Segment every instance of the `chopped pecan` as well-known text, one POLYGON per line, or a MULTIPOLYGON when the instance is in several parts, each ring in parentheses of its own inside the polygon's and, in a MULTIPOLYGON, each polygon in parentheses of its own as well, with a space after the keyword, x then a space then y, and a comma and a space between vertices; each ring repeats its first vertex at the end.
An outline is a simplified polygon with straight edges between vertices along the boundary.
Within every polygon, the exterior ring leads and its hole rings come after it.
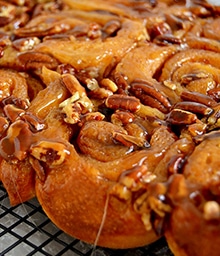
POLYGON ((166 107, 159 101, 157 99, 145 94, 144 95, 141 91, 137 91, 134 93, 136 96, 136 97, 140 98, 140 99, 143 104, 157 109, 163 113, 168 113, 168 111, 166 107))
POLYGON ((142 147, 149 147, 149 142, 147 142, 145 138, 141 137, 137 137, 127 134, 126 134, 119 132, 113 132, 113 139, 118 142, 119 142, 125 146, 131 149, 131 150, 135 147, 133 146, 142 147))
MULTIPOLYGON (((54 13, 58 12, 58 11, 63 9, 64 5, 62 1, 51 1, 53 2, 47 1, 49 2, 45 1, 38 1, 37 5, 35 7, 33 12, 33 16, 37 16, 38 15, 54 13)), ((20 1, 18 0, 12 0, 15 1, 20 1)))
POLYGON ((131 148, 132 151, 135 144, 136 146, 139 143, 135 137, 131 136, 128 135, 120 132, 114 132, 112 136, 115 141, 118 142, 119 142, 126 147, 131 148))
POLYGON ((117 111, 111 115, 111 122, 114 124, 121 125, 125 125, 129 123, 133 122, 135 117, 134 114, 127 111, 117 111))
POLYGON ((100 81, 100 85, 109 90, 113 92, 116 92, 118 90, 118 86, 111 80, 109 78, 105 78, 100 81))
MULTIPOLYGON (((133 123, 134 119, 129 121, 129 120, 127 122, 123 120, 121 120, 121 124, 119 121, 116 121, 116 124, 120 125, 124 125, 123 126, 127 133, 117 132, 119 131, 113 132, 113 137, 116 141, 121 143, 126 146, 131 148, 131 149, 135 147, 146 147, 144 148, 150 147, 150 143, 147 140, 149 137, 147 132, 145 128, 139 124, 134 122, 133 123)), ((127 113, 130 114, 129 112, 127 113)), ((128 116, 129 119, 129 115, 128 116)))
POLYGON ((63 74, 68 74, 75 75, 75 68, 69 64, 65 64, 63 63, 59 65, 58 64, 57 71, 58 73, 63 74))
POLYGON ((93 108, 93 104, 87 96, 83 94, 84 95, 80 96, 79 91, 72 95, 72 96, 61 103, 60 103, 59 107, 63 110, 62 111, 66 116, 64 119, 66 123, 74 124, 79 122, 81 114, 85 114, 89 112, 92 112, 93 108))
POLYGON ((65 161, 66 157, 69 153, 68 149, 66 147, 63 143, 52 141, 41 141, 34 144, 33 143, 30 147, 30 154, 35 157, 35 158, 48 164, 53 166, 62 164, 65 161))
POLYGON ((113 91, 108 88, 104 87, 100 87, 99 83, 98 82, 95 78, 88 78, 85 80, 87 88, 91 91, 88 92, 88 95, 92 98, 96 99, 100 99, 102 100, 107 98, 114 93, 113 92, 113 91))
POLYGON ((139 165, 135 166, 131 169, 127 170, 127 171, 122 173, 119 178, 119 184, 123 185, 124 186, 129 190, 133 192, 138 191, 144 185, 142 184, 147 184, 154 180, 156 177, 156 176, 147 170, 147 166, 143 165, 139 165))
POLYGON ((40 43, 40 39, 36 37, 26 37, 28 38, 23 38, 15 40, 12 42, 12 46, 17 50, 21 52, 26 51, 32 50, 34 47, 36 45, 40 43))
POLYGON ((118 87, 119 93, 126 92, 128 90, 129 86, 128 81, 127 83, 127 79, 124 75, 123 77, 123 74, 116 72, 114 75, 115 82, 118 87))
POLYGON ((149 147, 150 145, 147 140, 147 139, 151 138, 150 137, 146 129, 142 124, 140 121, 140 123, 136 120, 133 121, 135 122, 130 122, 126 124, 124 124, 124 127, 127 132, 130 136, 137 137, 141 142, 142 140, 142 145, 145 147, 149 147))
POLYGON ((134 207, 135 211, 141 214, 142 220, 147 230, 151 230, 153 228, 159 234, 157 235, 161 235, 163 227, 163 225, 158 225, 158 221, 163 223, 163 219, 165 218, 166 213, 170 213, 172 209, 171 207, 166 201, 167 186, 165 184, 159 183, 149 183, 149 185, 147 189, 147 191, 142 192, 142 194, 138 197, 137 198, 134 203, 134 207))
POLYGON ((161 36, 165 34, 166 36, 166 34, 170 34, 172 32, 170 27, 166 22, 162 21, 158 21, 155 25, 155 23, 153 24, 149 24, 151 25, 147 26, 148 31, 151 38, 151 40, 152 40, 158 37, 159 36, 161 36))
POLYGON ((104 120, 105 116, 102 113, 98 112, 88 112, 90 113, 83 114, 80 118, 80 120, 79 125, 81 126, 85 124, 86 122, 91 121, 100 121, 104 120))
POLYGON ((103 100, 107 98, 113 94, 113 92, 107 89, 98 87, 98 88, 93 89, 93 90, 88 93, 89 96, 95 99, 102 99, 100 100, 104 99, 103 100))
POLYGON ((98 89, 99 87, 98 81, 94 78, 88 78, 87 80, 86 78, 86 82, 85 80, 87 88, 92 91, 98 89))
POLYGON ((98 24, 94 22, 89 24, 89 28, 87 34, 88 38, 91 39, 95 39, 101 37, 102 32, 101 32, 99 24, 98 24))
POLYGON ((21 38, 24 37, 43 37, 55 34, 58 34, 63 33, 71 29, 71 23, 67 21, 65 22, 64 23, 65 16, 60 15, 62 16, 50 14, 48 15, 40 15, 33 18, 30 22, 26 24, 26 26, 16 29, 14 32, 16 36, 21 38))
POLYGON ((37 175, 38 179, 42 180, 40 181, 45 181, 45 177, 46 177, 44 169, 39 160, 31 156, 29 156, 29 161, 31 165, 35 171, 37 175))
POLYGON ((196 136, 204 134, 207 130, 208 125, 205 123, 199 120, 197 120, 196 123, 194 123, 188 126, 188 130, 193 137, 197 137, 196 136))

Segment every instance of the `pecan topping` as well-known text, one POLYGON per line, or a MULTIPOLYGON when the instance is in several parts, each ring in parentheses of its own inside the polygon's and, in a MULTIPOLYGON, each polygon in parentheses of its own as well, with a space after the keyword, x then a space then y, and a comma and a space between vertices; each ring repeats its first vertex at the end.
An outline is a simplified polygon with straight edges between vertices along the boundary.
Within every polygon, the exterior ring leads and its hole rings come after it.
POLYGON ((191 102, 186 101, 182 102, 179 102, 174 105, 175 110, 176 109, 180 109, 195 113, 197 114, 201 114, 206 116, 210 115, 213 111, 213 109, 209 107, 206 106, 206 105, 196 102, 191 102))
POLYGON ((207 92, 209 96, 217 102, 219 102, 220 100, 220 89, 218 88, 215 88, 208 90, 208 92, 207 92))
POLYGON ((162 46, 176 44, 180 45, 182 42, 183 41, 179 38, 171 34, 164 34, 162 35, 158 35, 158 36, 154 38, 153 42, 159 45, 164 45, 162 46))
POLYGON ((129 123, 132 123, 133 122, 135 118, 134 114, 126 111, 119 111, 121 110, 117 111, 111 115, 111 122, 114 124, 121 125, 125 125, 129 123))
POLYGON ((124 95, 115 94, 115 95, 110 96, 106 99, 105 103, 108 108, 115 109, 120 109, 127 110, 131 112, 137 112, 140 108, 140 101, 136 97, 124 95))
POLYGON ((36 37, 30 37, 26 38, 23 38, 15 40, 12 42, 12 46, 16 49, 21 52, 26 51, 32 50, 34 47, 36 45, 40 43, 40 39, 36 37))
POLYGON ((118 86, 111 80, 107 78, 105 78, 100 81, 101 86, 102 86, 107 89, 113 92, 116 92, 118 90, 118 86))
POLYGON ((61 103, 60 103, 59 107, 61 108, 63 113, 65 113, 66 117, 64 118, 65 122, 72 124, 77 123, 80 121, 80 118, 82 114, 85 114, 92 111, 93 107, 93 103, 90 100, 86 95, 80 96, 79 92, 76 92, 75 94, 61 103))
POLYGON ((149 147, 150 144, 146 141, 146 139, 142 137, 138 137, 122 133, 118 132, 113 132, 113 139, 120 143, 129 148, 133 148, 134 146, 141 147, 149 147))
POLYGON ((210 96, 202 94, 202 93, 195 92, 183 91, 181 95, 181 99, 185 100, 183 101, 188 101, 197 102, 205 105, 211 107, 215 106, 217 104, 215 100, 213 100, 210 96))
POLYGON ((194 114, 190 112, 184 110, 178 109, 174 109, 168 114, 167 121, 172 124, 179 125, 187 125, 195 123, 197 120, 197 116, 194 114))
POLYGON ((152 84, 147 81, 140 80, 136 80, 131 83, 131 90, 133 94, 141 100, 144 104, 149 105, 158 109, 165 113, 166 113, 171 106, 171 105, 167 97, 152 84))
POLYGON ((37 143, 31 145, 30 150, 30 154, 39 160, 45 162, 50 165, 53 166, 59 165, 63 163, 65 161, 66 157, 69 153, 68 149, 66 147, 63 143, 51 141, 41 141, 37 143))
POLYGON ((75 93, 79 93, 80 96, 85 96, 86 92, 84 88, 79 82, 74 75, 72 75, 68 73, 67 74, 63 74, 61 77, 61 79, 64 84, 71 94, 74 95, 75 93))

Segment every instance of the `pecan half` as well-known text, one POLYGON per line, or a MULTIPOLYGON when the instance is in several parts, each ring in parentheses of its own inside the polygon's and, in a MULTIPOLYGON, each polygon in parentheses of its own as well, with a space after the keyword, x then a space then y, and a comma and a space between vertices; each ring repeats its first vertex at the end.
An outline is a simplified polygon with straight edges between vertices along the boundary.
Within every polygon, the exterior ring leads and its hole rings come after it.
MULTIPOLYGON (((198 92, 183 91, 181 95, 181 99, 183 99, 185 101, 189 101, 201 103, 207 106, 212 107, 216 105, 217 103, 216 101, 209 96, 198 92)), ((211 89, 210 91, 212 91, 211 89)), ((211 95, 211 92, 210 93, 211 95)))
POLYGON ((115 94, 110 96, 106 99, 105 104, 108 108, 115 109, 120 109, 127 110, 131 112, 137 112, 140 108, 140 101, 138 98, 131 96, 125 95, 115 94))
POLYGON ((142 101, 143 104, 149 105, 158 109, 164 113, 168 112, 168 111, 171 106, 171 104, 168 98, 164 95, 162 91, 158 90, 152 83, 145 80, 139 80, 137 79, 131 83, 131 89, 130 89, 133 94, 142 101))
POLYGON ((197 114, 201 114, 206 116, 210 115, 213 111, 213 109, 203 104, 197 102, 183 101, 184 102, 179 102, 174 105, 175 110, 176 109, 180 109, 192 112, 197 114))
POLYGON ((197 120, 197 116, 194 114, 188 111, 183 110, 179 109, 173 109, 168 115, 166 120, 170 123, 176 125, 187 125, 195 123, 197 120))

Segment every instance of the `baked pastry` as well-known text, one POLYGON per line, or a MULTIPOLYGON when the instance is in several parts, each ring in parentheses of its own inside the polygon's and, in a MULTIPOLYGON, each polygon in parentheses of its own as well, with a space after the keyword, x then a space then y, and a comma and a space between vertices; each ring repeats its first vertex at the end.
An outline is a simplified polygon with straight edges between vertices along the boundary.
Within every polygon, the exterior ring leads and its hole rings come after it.
POLYGON ((96 245, 113 248, 130 248, 146 245, 165 235, 173 254, 183 256, 219 255, 220 230, 219 151, 220 52, 219 7, 204 1, 160 1, 112 0, 107 2, 103 0, 90 1, 86 0, 22 1, 12 0, 0 3, 5 11, 1 16, 0 101, 1 112, 0 119, 0 178, 7 191, 12 205, 19 204, 36 196, 46 214, 57 226, 70 235, 96 245))

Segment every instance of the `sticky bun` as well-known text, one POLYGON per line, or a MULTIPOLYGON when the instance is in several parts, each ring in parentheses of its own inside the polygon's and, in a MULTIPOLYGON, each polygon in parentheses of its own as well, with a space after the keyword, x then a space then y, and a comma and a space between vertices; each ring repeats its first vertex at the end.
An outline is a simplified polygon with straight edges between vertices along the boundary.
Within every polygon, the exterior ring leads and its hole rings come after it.
POLYGON ((28 1, 11 0, 1 1, 0 34, 0 179, 8 193, 11 205, 17 205, 36 196, 47 216, 61 229, 72 236, 92 244, 113 248, 132 248, 146 245, 164 236, 174 254, 181 256, 219 256, 220 244, 220 102, 220 7, 207 1, 137 0, 97 0, 93 1, 85 0, 28 1))

